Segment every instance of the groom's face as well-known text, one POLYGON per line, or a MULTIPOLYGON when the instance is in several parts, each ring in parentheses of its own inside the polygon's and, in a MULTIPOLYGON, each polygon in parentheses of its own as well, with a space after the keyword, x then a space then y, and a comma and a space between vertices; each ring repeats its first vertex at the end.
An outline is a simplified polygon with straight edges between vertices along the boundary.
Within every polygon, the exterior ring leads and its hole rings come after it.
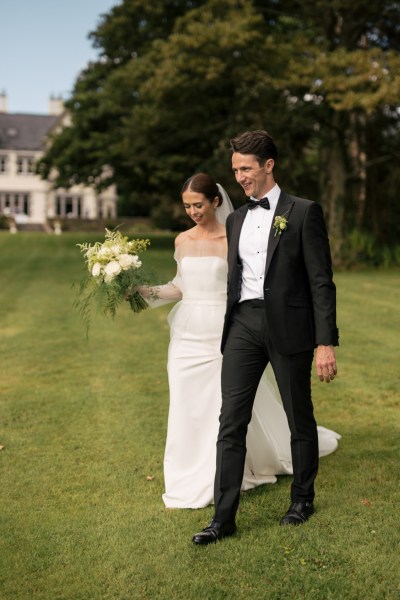
POLYGON ((268 159, 261 167, 256 156, 249 154, 241 154, 236 152, 232 154, 232 167, 236 180, 243 187, 246 196, 251 196, 257 199, 261 199, 274 185, 273 175, 272 174, 274 163, 273 159, 268 159))

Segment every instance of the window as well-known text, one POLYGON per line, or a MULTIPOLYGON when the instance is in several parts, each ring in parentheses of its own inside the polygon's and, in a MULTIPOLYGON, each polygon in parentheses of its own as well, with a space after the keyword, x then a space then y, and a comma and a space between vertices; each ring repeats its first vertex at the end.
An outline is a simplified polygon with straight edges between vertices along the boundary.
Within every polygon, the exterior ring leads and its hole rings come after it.
POLYGON ((74 214, 73 207, 73 197, 69 196, 66 196, 65 201, 65 212, 67 216, 71 216, 74 214))
POLYGON ((61 197, 57 195, 56 197, 56 201, 55 212, 57 216, 63 216, 62 213, 62 206, 61 197))
POLYGON ((82 208, 82 201, 80 196, 76 195, 58 194, 56 197, 55 206, 55 210, 56 216, 62 217, 77 218, 81 218, 82 208))
POLYGON ((17 159, 17 174, 32 174, 34 171, 34 158, 31 156, 18 156, 17 159))
POLYGON ((0 213, 12 215, 23 214, 30 215, 30 195, 26 193, 16 193, 0 192, 0 213))
POLYGON ((7 171, 7 156, 1 156, 0 154, 0 174, 8 172, 7 171))

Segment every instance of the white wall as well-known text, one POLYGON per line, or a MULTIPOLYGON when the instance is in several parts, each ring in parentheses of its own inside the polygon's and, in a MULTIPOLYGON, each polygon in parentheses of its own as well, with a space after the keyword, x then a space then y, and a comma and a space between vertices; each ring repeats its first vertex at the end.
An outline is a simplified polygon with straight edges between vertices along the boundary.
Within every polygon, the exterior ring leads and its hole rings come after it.
MULTIPOLYGON (((30 212, 28 222, 44 224, 47 219, 56 217, 56 195, 72 196, 81 198, 81 218, 94 219, 101 217, 116 217, 117 197, 115 187, 111 187, 99 194, 92 188, 81 185, 74 186, 66 190, 53 190, 49 181, 43 180, 34 173, 17 173, 17 156, 32 156, 36 160, 41 156, 41 152, 8 151, 7 171, 0 174, 0 192, 30 194, 30 212)), ((1 151, 1 156, 5 155, 6 151, 1 151)), ((79 217, 77 214, 72 216, 79 217)))

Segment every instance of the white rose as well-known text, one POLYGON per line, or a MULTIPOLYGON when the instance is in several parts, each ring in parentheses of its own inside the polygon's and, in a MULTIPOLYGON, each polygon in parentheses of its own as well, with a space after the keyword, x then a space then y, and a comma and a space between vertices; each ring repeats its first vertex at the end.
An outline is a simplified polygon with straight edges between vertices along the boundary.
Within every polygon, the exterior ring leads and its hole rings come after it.
POLYGON ((132 265, 134 261, 134 257, 128 254, 120 254, 117 259, 121 267, 125 270, 129 269, 132 265))
POLYGON ((92 276, 97 277, 101 274, 101 264, 97 262, 93 265, 91 272, 92 276))
POLYGON ((121 267, 118 261, 111 261, 105 266, 104 270, 106 277, 107 281, 110 281, 121 272, 121 267))
POLYGON ((135 268, 140 268, 142 266, 142 262, 139 259, 137 255, 133 255, 132 258, 132 266, 135 268))

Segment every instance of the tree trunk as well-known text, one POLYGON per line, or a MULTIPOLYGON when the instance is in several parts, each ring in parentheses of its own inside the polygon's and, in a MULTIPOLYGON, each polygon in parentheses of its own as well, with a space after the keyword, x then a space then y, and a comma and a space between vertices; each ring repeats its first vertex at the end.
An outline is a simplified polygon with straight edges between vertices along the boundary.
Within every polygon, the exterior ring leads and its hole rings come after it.
POLYGON ((353 172, 351 177, 356 183, 355 190, 356 188, 355 199, 356 204, 355 209, 355 223, 357 228, 361 230, 364 224, 365 212, 366 207, 367 169, 366 165, 367 161, 366 146, 366 121, 365 114, 356 114, 354 111, 350 113, 350 138, 349 149, 353 172))
POLYGON ((322 205, 324 209, 330 241, 333 264, 340 264, 340 255, 343 242, 343 232, 344 212, 346 196, 346 182, 347 176, 344 155, 344 151, 343 141, 344 133, 341 127, 341 121, 340 114, 336 112, 332 114, 331 127, 328 136, 322 141, 323 145, 321 149, 321 158, 320 181, 322 205))

